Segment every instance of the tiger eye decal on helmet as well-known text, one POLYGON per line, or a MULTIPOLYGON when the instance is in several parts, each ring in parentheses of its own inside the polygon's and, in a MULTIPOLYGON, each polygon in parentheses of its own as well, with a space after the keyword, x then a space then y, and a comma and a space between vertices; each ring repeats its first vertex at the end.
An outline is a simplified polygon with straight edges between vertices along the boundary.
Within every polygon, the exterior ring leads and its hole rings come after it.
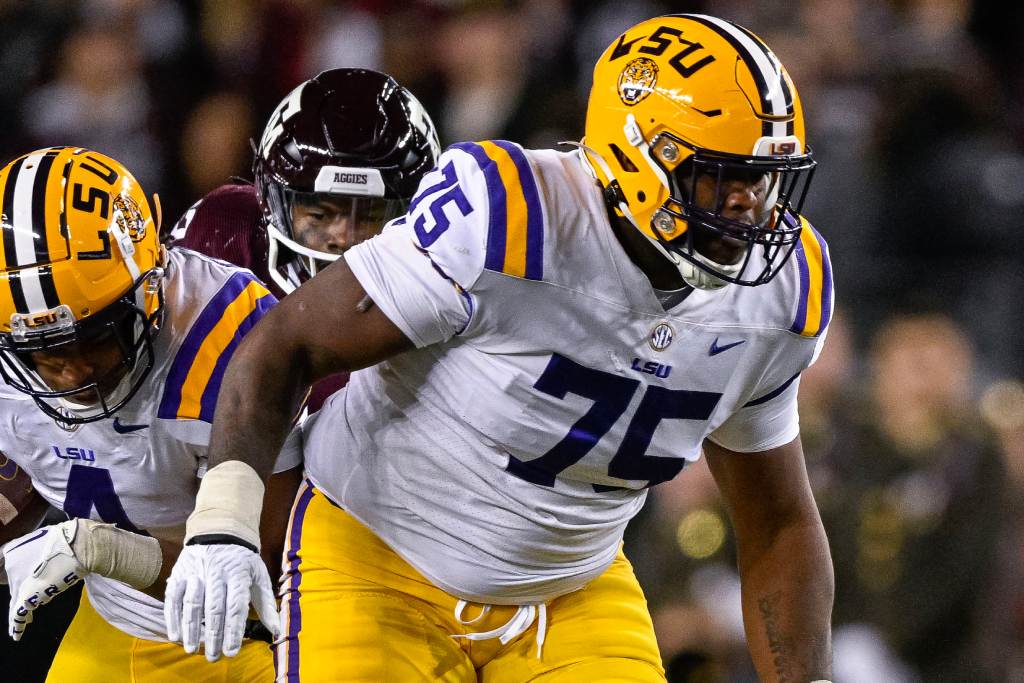
POLYGON ((797 218, 816 165, 805 141, 802 105, 787 72, 769 48, 752 32, 726 21, 705 15, 681 14, 654 18, 630 28, 608 47, 596 64, 580 154, 605 190, 605 199, 617 213, 638 229, 679 271, 685 282, 702 289, 716 289, 730 283, 755 286, 770 281, 798 245, 801 222, 797 218), (740 190, 754 197, 751 208, 739 211, 731 198, 740 190))
POLYGON ((152 340, 159 328, 163 308, 162 251, 149 202, 135 178, 120 163, 100 153, 78 148, 47 148, 21 156, 0 169, 0 200, 4 220, 0 224, 0 374, 10 386, 33 397, 40 409, 62 424, 75 424, 105 418, 124 405, 139 388, 153 364, 152 340), (75 387, 49 387, 37 371, 36 360, 58 353, 75 353, 99 339, 120 349, 116 383, 108 376, 92 378, 75 387))
POLYGON ((628 63, 620 75, 618 85, 620 98, 626 105, 635 105, 646 97, 652 92, 657 81, 658 67, 654 61, 648 58, 638 58, 628 63))
POLYGON ((120 194, 113 199, 113 206, 115 219, 119 227, 129 234, 132 241, 138 243, 145 239, 148 228, 148 223, 143 217, 142 212, 136 201, 130 195, 120 194))

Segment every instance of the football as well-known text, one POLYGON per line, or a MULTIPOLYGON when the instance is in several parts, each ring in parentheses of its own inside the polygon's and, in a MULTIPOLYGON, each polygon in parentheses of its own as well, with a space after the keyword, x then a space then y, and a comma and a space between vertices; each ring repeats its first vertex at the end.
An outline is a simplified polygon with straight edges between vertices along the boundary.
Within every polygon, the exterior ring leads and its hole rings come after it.
POLYGON ((4 543, 31 530, 37 526, 47 509, 47 503, 33 487, 30 477, 12 460, 0 451, 0 543, 4 543))

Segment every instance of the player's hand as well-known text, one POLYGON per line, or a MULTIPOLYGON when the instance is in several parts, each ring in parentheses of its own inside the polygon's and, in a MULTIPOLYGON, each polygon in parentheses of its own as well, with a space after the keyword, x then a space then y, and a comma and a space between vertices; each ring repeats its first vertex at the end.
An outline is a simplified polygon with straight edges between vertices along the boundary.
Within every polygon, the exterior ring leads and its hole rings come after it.
POLYGON ((78 519, 73 519, 62 523, 43 527, 13 540, 3 546, 2 552, 11 594, 8 625, 9 633, 13 640, 18 641, 32 621, 35 610, 78 582, 86 573, 76 557, 71 547, 78 529, 78 519))
POLYGON ((200 630, 207 660, 216 661, 222 655, 235 656, 240 650, 251 601, 259 617, 276 639, 279 634, 276 604, 269 575, 259 555, 247 547, 230 543, 206 545, 188 545, 184 547, 175 564, 167 581, 164 605, 165 620, 169 639, 173 642, 181 642, 188 653, 196 653, 200 643, 200 630))

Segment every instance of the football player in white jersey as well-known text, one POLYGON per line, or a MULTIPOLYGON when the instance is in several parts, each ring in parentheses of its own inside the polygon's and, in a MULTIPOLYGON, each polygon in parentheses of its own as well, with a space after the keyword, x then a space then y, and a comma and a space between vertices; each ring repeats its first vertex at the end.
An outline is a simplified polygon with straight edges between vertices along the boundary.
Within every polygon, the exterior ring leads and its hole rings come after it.
MULTIPOLYGON (((259 505, 232 492, 262 483, 289 429, 289 416, 306 385, 327 373, 354 369, 350 382, 288 441, 302 447, 308 480, 296 501, 288 537, 278 681, 524 681, 665 680, 643 594, 620 546, 625 525, 644 502, 647 487, 672 478, 704 453, 729 508, 736 534, 748 646, 762 681, 809 681, 829 678, 833 577, 826 539, 804 469, 796 407, 798 377, 820 350, 833 305, 828 246, 799 212, 814 167, 794 84, 769 47, 743 27, 705 15, 670 15, 637 24, 611 44, 596 64, 583 142, 570 151, 527 150, 505 141, 454 144, 425 178, 407 213, 290 295, 242 344, 228 368, 211 438, 211 465, 187 525, 187 539, 219 538, 225 546, 187 544, 172 571, 165 603, 169 632, 196 630, 199 616, 183 598, 186 585, 221 586, 239 564, 259 572, 259 558, 243 543, 259 526, 259 505)), ((237 624, 246 610, 214 604, 205 619, 237 624)))
MULTIPOLYGON (((36 610, 81 579, 86 583, 80 604, 49 671, 49 680, 60 682, 174 680, 267 680, 273 677, 272 655, 265 641, 242 639, 244 620, 220 642, 207 641, 209 658, 217 659, 221 648, 238 654, 237 665, 209 664, 167 641, 161 602, 164 581, 182 544, 184 524, 207 464, 207 444, 215 403, 226 364, 242 338, 277 300, 250 272, 184 249, 165 250, 158 242, 159 219, 135 178, 118 161, 86 149, 53 147, 21 156, 0 169, 0 376, 0 449, 41 498, 67 514, 70 520, 3 541, 3 565, 12 591, 7 630, 16 641, 29 628, 36 610)), ((302 478, 296 461, 281 461, 267 488, 267 505, 289 505, 302 478)), ((271 567, 277 566, 285 525, 269 514, 265 549, 271 567)), ((277 608, 272 600, 256 607, 273 618, 277 608)), ((245 493, 259 499, 262 488, 245 493)), ((189 597, 202 603, 202 591, 189 597)), ((250 546, 259 549, 259 534, 250 546)))

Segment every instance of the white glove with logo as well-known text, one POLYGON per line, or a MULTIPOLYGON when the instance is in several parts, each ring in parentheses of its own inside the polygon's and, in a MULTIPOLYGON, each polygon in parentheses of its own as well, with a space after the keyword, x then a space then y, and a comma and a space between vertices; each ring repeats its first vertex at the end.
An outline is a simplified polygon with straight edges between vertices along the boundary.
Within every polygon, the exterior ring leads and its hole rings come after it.
POLYGON ((44 527, 8 542, 2 549, 11 595, 9 611, 9 634, 13 640, 18 641, 32 621, 34 610, 50 601, 57 595, 76 584, 87 572, 80 564, 71 547, 78 529, 77 520, 70 520, 59 524, 44 527))
POLYGON ((182 643, 188 654, 198 651, 201 629, 206 659, 211 662, 219 659, 222 653, 229 657, 237 655, 241 647, 251 600, 260 619, 277 639, 279 632, 276 603, 269 574, 259 554, 247 547, 232 543, 219 543, 207 545, 188 545, 183 548, 167 581, 164 603, 164 613, 169 640, 182 643))

